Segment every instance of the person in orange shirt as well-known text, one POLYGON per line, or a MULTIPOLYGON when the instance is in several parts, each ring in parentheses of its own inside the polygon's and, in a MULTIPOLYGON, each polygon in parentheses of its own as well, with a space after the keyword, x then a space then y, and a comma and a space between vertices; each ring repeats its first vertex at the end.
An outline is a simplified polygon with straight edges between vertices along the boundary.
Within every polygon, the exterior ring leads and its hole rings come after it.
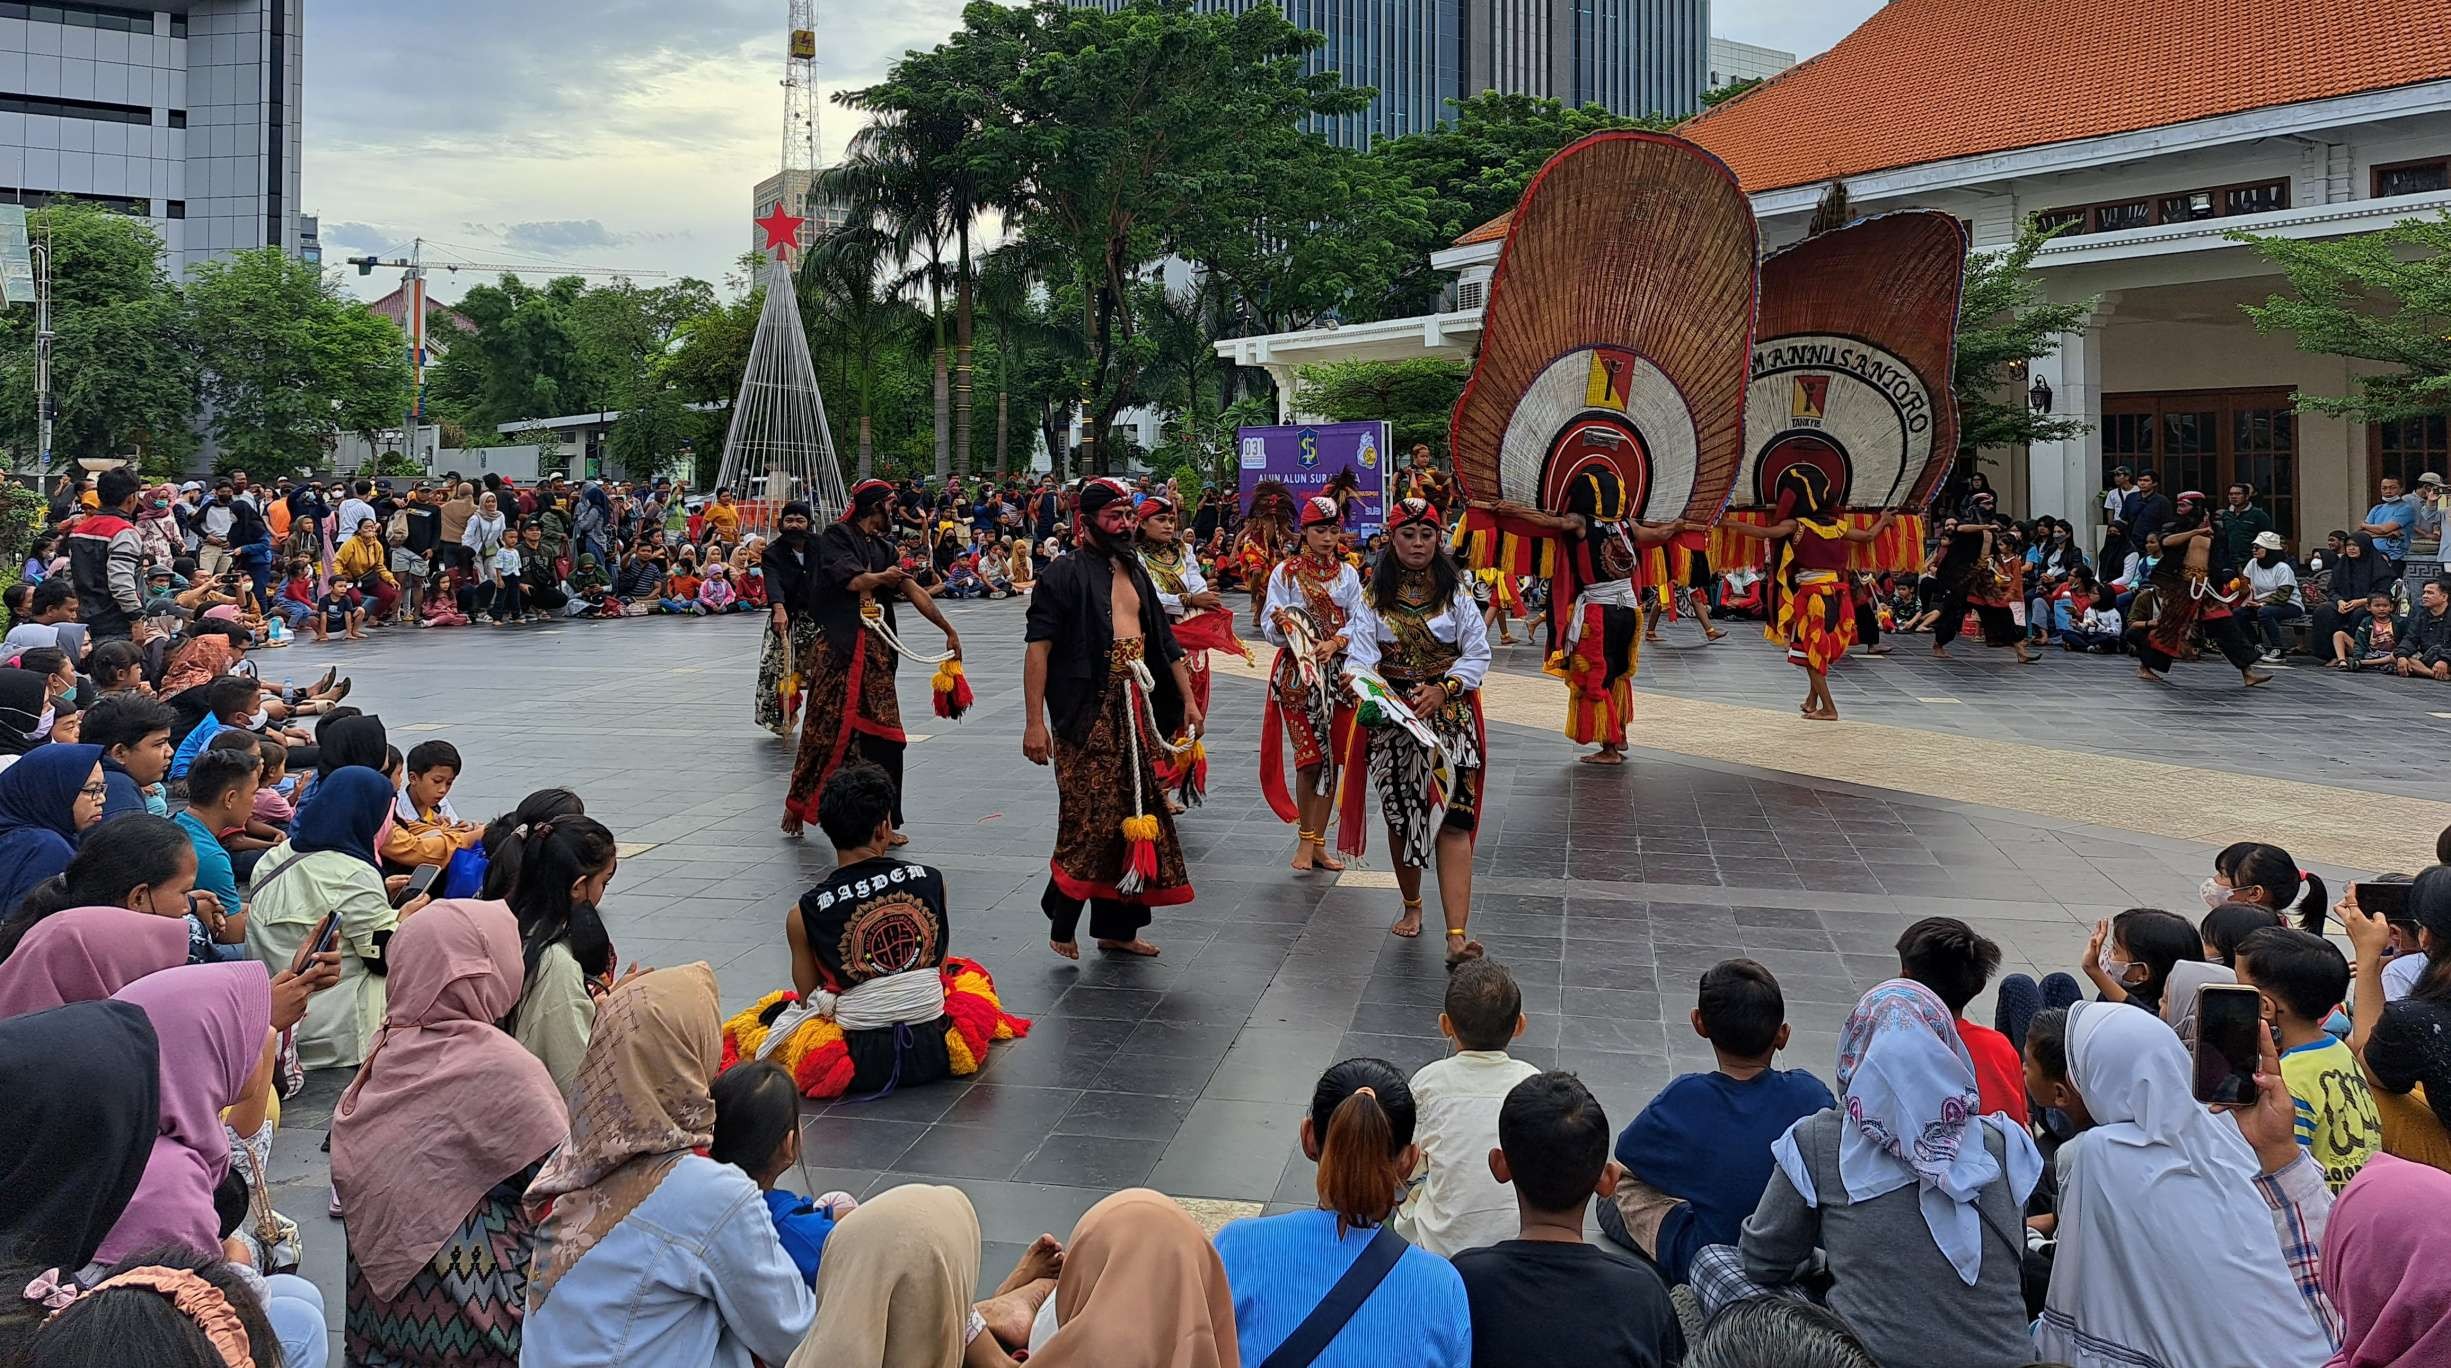
POLYGON ((1999 968, 2002 954, 1997 944, 1956 918, 1930 917, 1917 922, 1905 930, 1896 946, 1900 961, 1900 976, 1929 988, 1951 1010, 1956 1030, 1972 1062, 1983 1114, 2003 1113, 2021 1127, 2029 1123, 2024 1066, 2016 1048, 2003 1032, 1965 1020, 1965 1007, 1999 968))

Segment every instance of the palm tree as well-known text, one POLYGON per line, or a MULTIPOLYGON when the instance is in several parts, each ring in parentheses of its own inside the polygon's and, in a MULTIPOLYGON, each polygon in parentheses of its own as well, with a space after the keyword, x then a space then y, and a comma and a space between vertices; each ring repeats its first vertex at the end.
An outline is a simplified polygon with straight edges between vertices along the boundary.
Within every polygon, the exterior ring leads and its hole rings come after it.
MULTIPOLYGON (((919 311, 898 294, 902 278, 898 238, 870 223, 855 222, 819 241, 806 255, 796 276, 813 352, 840 360, 854 394, 858 422, 856 479, 870 478, 874 468, 874 392, 879 366, 891 350, 921 330, 919 311)), ((943 377, 940 325, 937 378, 943 377)))
MULTIPOLYGON (((852 226, 866 225, 879 234, 899 270, 892 283, 895 290, 923 284, 928 292, 928 313, 931 324, 935 431, 934 473, 940 480, 951 469, 950 392, 943 295, 955 274, 945 254, 951 232, 946 213, 941 161, 934 154, 927 130, 893 109, 876 109, 876 119, 853 136, 842 163, 821 175, 822 189, 850 200, 852 226)), ((966 252, 967 224, 960 236, 966 252)))

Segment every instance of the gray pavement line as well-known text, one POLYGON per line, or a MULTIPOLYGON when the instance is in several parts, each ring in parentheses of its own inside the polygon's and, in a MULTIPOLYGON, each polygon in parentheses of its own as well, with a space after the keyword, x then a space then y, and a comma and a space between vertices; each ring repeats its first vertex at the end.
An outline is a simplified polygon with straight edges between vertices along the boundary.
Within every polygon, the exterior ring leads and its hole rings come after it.
MULTIPOLYGON (((1629 738, 1645 748, 1700 759, 1754 764, 1771 771, 1994 807, 2065 822, 2068 813, 2091 811, 2105 792, 2138 801, 2113 805, 2103 825, 2121 831, 2223 844, 2247 835, 2286 833, 2292 853, 2303 859, 2368 870, 2421 867, 2431 834, 2451 825, 2451 804, 2268 776, 2250 779, 2232 772, 2102 755, 2077 755, 2043 746, 1860 721, 1815 722, 1767 709, 1637 691, 1629 738)), ((1543 676, 1492 670, 1481 689, 1485 717, 1528 726, 1557 725, 1563 683, 1543 676)), ((1264 679, 1263 672, 1230 657, 1211 665, 1217 673, 1264 679)))

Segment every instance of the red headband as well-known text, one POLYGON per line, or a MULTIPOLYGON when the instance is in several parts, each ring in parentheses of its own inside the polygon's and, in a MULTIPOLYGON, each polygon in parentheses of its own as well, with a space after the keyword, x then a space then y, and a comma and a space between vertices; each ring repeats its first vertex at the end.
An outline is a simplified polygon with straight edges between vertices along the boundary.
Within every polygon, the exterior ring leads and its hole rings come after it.
POLYGON ((1417 498, 1407 498, 1394 503, 1388 511, 1386 526, 1390 532, 1402 527, 1418 523, 1439 527, 1443 525, 1438 508, 1426 500, 1417 498))
POLYGON ((1311 497, 1303 505, 1299 524, 1305 529, 1320 524, 1342 524, 1342 509, 1334 499, 1321 495, 1311 497))
POLYGON ((877 478, 858 482, 849 492, 844 510, 838 521, 849 522, 862 515, 860 506, 864 498, 874 493, 880 501, 893 493, 893 484, 877 478))

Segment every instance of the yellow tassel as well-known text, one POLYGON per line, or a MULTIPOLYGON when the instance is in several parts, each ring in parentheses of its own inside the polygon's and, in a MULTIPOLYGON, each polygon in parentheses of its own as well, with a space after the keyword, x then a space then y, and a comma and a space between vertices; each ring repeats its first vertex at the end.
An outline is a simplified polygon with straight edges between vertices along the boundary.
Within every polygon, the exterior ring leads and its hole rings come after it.
POLYGON ((954 681, 964 673, 961 664, 957 659, 940 662, 931 680, 931 687, 937 692, 950 693, 955 686, 954 681))
POLYGON ((1155 841, 1160 833, 1156 816, 1143 814, 1125 818, 1121 825, 1122 834, 1128 841, 1155 841))

